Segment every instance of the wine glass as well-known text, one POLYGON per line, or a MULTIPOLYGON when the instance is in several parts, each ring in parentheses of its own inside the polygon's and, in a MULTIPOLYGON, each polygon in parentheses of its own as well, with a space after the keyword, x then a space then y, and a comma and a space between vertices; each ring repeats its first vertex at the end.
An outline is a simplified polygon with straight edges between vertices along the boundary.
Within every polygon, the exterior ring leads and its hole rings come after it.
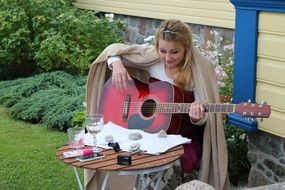
POLYGON ((99 148, 97 146, 97 141, 96 136, 103 128, 104 121, 104 117, 103 114, 91 114, 86 116, 86 127, 88 132, 92 135, 93 139, 93 152, 100 152, 103 150, 99 148))

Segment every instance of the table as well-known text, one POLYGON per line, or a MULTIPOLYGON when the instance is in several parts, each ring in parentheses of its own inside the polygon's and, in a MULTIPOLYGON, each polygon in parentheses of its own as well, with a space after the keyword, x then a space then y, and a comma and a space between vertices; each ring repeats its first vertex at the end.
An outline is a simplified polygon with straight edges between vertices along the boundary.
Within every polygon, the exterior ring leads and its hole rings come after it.
POLYGON ((158 172, 153 181, 151 181, 155 183, 155 189, 157 189, 163 176, 164 171, 170 168, 176 164, 180 164, 179 158, 184 152, 182 144, 171 149, 166 152, 159 155, 152 155, 143 153, 139 154, 132 154, 132 165, 117 165, 117 156, 120 154, 126 154, 125 152, 121 152, 117 153, 112 149, 104 149, 102 153, 106 156, 103 159, 83 162, 78 161, 74 158, 64 158, 63 152, 71 150, 71 149, 68 145, 64 145, 57 150, 56 155, 57 159, 73 167, 80 190, 84 188, 80 180, 78 173, 77 168, 97 170, 98 171, 107 171, 101 190, 107 189, 108 180, 111 173, 116 173, 119 175, 138 175, 142 180, 142 190, 149 186, 152 182, 146 182, 143 176, 145 174, 149 175, 154 172, 158 172))

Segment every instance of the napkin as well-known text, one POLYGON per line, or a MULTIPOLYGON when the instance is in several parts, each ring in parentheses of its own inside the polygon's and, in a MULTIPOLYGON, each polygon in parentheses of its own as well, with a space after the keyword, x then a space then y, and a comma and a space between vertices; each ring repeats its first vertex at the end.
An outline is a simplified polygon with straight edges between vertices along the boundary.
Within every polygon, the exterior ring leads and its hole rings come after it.
POLYGON ((84 148, 86 149, 81 149, 69 151, 64 152, 63 155, 65 158, 71 158, 76 157, 89 155, 93 153, 93 149, 91 148, 84 148))

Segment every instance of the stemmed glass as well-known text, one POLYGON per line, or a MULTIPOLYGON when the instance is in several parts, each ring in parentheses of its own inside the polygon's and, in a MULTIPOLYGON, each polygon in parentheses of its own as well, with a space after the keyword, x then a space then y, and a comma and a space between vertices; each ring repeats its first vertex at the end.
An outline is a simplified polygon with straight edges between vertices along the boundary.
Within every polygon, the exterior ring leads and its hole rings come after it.
POLYGON ((86 127, 88 132, 92 135, 93 139, 93 152, 100 152, 103 150, 99 148, 97 146, 97 141, 96 136, 103 128, 104 121, 104 117, 103 114, 91 114, 86 116, 86 127))

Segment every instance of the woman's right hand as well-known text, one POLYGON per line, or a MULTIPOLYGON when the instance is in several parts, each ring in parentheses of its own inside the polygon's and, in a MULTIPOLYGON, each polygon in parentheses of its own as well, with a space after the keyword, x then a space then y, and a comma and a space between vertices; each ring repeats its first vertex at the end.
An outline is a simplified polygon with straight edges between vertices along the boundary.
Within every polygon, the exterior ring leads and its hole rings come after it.
POLYGON ((112 73, 112 83, 117 89, 122 91, 127 89, 127 81, 132 79, 129 74, 127 70, 121 61, 115 61, 111 64, 113 72, 112 73))

